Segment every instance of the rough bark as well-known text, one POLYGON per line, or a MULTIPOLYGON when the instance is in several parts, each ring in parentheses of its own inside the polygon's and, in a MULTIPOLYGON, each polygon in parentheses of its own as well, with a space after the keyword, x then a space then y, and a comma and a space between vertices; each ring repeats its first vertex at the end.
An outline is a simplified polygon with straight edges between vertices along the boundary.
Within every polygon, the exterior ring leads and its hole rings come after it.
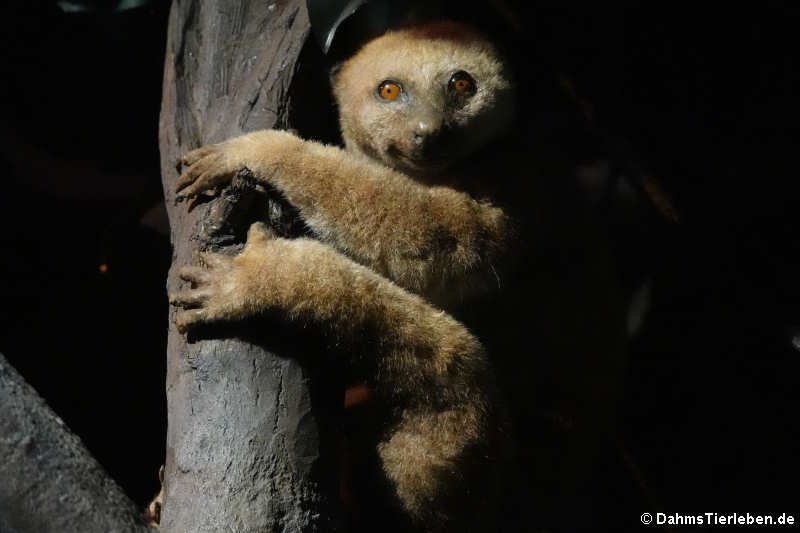
MULTIPOLYGON (((330 531, 335 529, 325 495, 333 491, 321 481, 326 475, 319 451, 324 434, 315 417, 308 371, 298 363, 294 347, 284 347, 280 358, 263 347, 264 343, 244 341, 249 335, 224 330, 188 341, 170 324, 168 346, 168 431, 162 528, 166 533, 216 531, 330 531)), ((176 204, 174 190, 179 156, 191 149, 260 128, 288 127, 289 91, 297 60, 310 29, 304 1, 175 0, 170 14, 160 126, 161 166, 174 250, 167 286, 170 292, 183 286, 175 273, 180 266, 195 262, 194 252, 200 248, 235 252, 251 222, 264 217, 278 225, 287 219, 278 201, 266 202, 265 196, 238 180, 219 197, 189 210, 185 204, 176 204)), ((282 230, 292 232, 291 221, 282 230)))
POLYGON ((141 513, 84 447, 80 439, 69 430, 61 420, 0 354, 0 533, 59 533, 73 531, 106 533, 111 532, 146 532, 155 530, 145 523, 141 513))

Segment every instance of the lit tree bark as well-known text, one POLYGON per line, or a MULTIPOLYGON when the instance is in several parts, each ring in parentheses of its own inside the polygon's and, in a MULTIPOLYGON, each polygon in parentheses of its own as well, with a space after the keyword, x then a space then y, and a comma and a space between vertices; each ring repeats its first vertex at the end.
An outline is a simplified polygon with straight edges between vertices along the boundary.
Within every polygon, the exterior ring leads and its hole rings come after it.
MULTIPOLYGON (((270 343, 248 342, 242 338, 280 336, 280 332, 223 332, 187 341, 170 323, 168 346, 168 431, 162 528, 166 533, 214 531, 335 531, 327 494, 334 493, 326 483, 326 463, 318 454, 326 434, 318 423, 316 405, 307 370, 298 363, 295 347, 281 348, 281 358, 262 347, 270 343)), ((289 92, 298 57, 310 30, 304 1, 298 0, 174 0, 170 14, 160 126, 162 173, 174 251, 167 287, 171 293, 182 286, 177 274, 178 267, 196 262, 193 252, 203 248, 236 253, 250 224, 260 216, 279 226, 287 220, 278 202, 270 200, 238 178, 222 195, 191 210, 175 202, 174 185, 180 155, 190 150, 259 128, 288 128, 289 92)), ((291 221, 278 230, 292 232, 291 221)))

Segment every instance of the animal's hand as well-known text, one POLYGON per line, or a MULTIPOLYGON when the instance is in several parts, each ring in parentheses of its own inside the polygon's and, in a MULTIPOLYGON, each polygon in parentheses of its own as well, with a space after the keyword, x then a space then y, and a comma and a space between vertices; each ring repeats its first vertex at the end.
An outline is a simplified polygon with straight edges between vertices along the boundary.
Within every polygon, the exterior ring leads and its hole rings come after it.
POLYGON ((215 188, 227 185, 240 169, 247 167, 254 173, 257 179, 268 180, 271 173, 302 145, 302 140, 288 132, 273 130, 265 130, 251 133, 216 144, 205 146, 185 154, 181 159, 183 170, 176 184, 177 198, 181 200, 215 188))
POLYGON ((273 265, 281 256, 280 246, 292 242, 281 239, 276 239, 269 229, 260 222, 251 226, 245 248, 240 255, 234 257, 215 253, 200 253, 199 257, 204 266, 183 266, 178 273, 182 279, 191 282, 193 288, 170 294, 170 303, 183 309, 176 314, 175 320, 179 331, 183 332, 199 324, 240 319, 257 313, 272 305, 276 293, 272 283, 273 265))

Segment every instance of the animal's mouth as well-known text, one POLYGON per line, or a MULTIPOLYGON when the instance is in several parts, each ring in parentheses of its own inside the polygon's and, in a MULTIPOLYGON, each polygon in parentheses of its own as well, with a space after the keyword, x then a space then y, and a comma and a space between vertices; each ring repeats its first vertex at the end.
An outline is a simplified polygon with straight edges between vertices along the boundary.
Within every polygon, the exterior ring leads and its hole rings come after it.
POLYGON ((440 152, 425 152, 407 153, 399 148, 394 144, 390 144, 386 151, 387 155, 393 160, 402 164, 402 166, 420 170, 435 170, 445 167, 450 162, 450 158, 449 154, 440 152))

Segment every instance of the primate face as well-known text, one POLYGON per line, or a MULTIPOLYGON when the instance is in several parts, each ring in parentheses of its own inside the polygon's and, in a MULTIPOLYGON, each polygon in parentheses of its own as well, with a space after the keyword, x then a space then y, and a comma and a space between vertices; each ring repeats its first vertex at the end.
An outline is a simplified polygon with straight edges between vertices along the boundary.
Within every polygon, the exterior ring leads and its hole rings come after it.
POLYGON ((507 73, 493 48, 472 31, 456 24, 445 23, 420 29, 391 32, 369 43, 334 75, 334 93, 338 102, 342 133, 349 150, 357 151, 412 176, 426 176, 439 173, 455 162, 470 154, 503 132, 510 122, 513 108, 513 93, 507 73))

